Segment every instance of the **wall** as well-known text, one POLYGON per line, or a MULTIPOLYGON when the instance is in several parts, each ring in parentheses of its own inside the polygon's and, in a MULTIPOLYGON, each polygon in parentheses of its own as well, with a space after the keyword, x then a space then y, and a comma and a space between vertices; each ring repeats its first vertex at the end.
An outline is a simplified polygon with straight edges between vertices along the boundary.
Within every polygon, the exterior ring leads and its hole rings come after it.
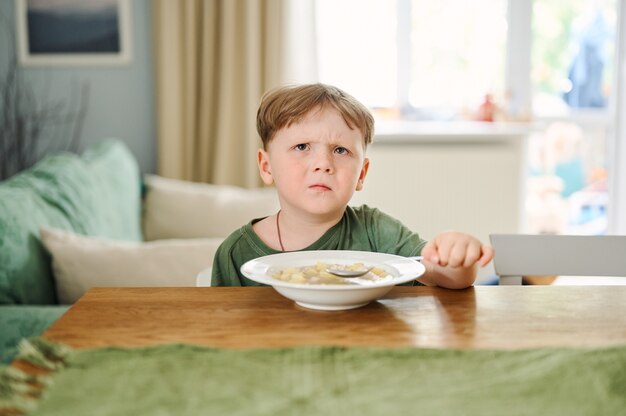
MULTIPOLYGON (((90 89, 89 101, 82 131, 81 150, 108 137, 116 137, 122 139, 129 147, 137 159, 142 172, 154 173, 156 166, 155 114, 154 110, 150 16, 150 0, 131 0, 131 28, 132 58, 129 64, 118 66, 63 66, 49 67, 35 66, 21 67, 24 78, 32 88, 37 98, 45 97, 48 102, 53 101, 70 102, 73 96, 77 97, 80 83, 86 82, 90 89)), ((11 49, 7 44, 16 22, 14 1, 1 0, 0 5, 0 67, 4 68, 10 60, 11 49)))

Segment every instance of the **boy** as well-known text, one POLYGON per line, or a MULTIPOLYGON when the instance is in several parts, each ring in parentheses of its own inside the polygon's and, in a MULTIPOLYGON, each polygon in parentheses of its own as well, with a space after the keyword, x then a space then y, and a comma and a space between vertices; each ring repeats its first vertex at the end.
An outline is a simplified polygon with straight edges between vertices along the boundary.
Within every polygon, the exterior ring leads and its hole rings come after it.
POLYGON ((281 209, 272 216, 253 220, 231 234, 221 245, 215 255, 212 274, 212 286, 246 286, 259 285, 241 275, 240 268, 246 261, 259 257, 286 251, 307 250, 356 250, 378 252, 407 256, 422 255, 426 271, 417 281, 423 284, 458 289, 472 286, 476 277, 476 265, 485 266, 492 258, 494 250, 471 236, 456 232, 443 232, 427 243, 395 219, 367 205, 352 208, 347 205, 354 192, 362 189, 369 167, 369 161, 365 156, 367 145, 372 141, 374 121, 370 111, 355 99, 338 88, 321 84, 282 87, 265 93, 257 113, 257 128, 264 147, 256 152, 261 179, 266 185, 275 184, 281 209))

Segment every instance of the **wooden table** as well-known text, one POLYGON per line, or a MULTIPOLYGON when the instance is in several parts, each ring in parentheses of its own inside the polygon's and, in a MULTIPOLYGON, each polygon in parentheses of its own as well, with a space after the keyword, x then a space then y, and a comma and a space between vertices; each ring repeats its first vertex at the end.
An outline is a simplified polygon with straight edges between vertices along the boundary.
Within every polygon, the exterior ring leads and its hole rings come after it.
POLYGON ((553 346, 601 346, 626 343, 626 287, 621 287, 479 286, 460 291, 429 287, 396 287, 384 298, 359 309, 330 312, 310 310, 299 307, 270 288, 96 288, 91 290, 76 303, 43 335, 47 338, 80 348, 116 345, 121 346, 140 346, 180 342, 230 348, 271 347, 307 345, 381 346, 394 347, 408 346, 446 348, 491 348, 512 349, 553 346))

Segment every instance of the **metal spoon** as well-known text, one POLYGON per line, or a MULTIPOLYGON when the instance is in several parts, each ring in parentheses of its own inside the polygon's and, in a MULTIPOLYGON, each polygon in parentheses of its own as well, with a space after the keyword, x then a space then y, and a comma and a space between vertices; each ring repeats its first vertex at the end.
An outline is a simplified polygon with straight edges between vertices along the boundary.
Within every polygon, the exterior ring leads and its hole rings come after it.
MULTIPOLYGON (((351 270, 342 269, 330 267, 325 270, 329 273, 339 277, 348 278, 363 276, 373 269, 373 267, 365 268, 367 269, 351 270)), ((417 261, 421 261, 423 256, 417 256, 415 257, 409 257, 407 258, 417 261)))
POLYGON ((345 278, 349 278, 362 276, 369 272, 374 267, 370 267, 366 269, 354 270, 347 270, 330 267, 325 271, 336 276, 345 278))

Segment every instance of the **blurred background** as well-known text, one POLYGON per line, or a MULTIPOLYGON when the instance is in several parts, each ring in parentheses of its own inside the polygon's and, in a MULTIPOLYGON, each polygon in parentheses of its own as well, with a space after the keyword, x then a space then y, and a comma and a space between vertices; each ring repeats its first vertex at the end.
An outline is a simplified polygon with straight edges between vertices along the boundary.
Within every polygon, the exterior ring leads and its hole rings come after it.
POLYGON ((365 190, 353 202, 380 206, 429 238, 439 229, 458 228, 487 238, 490 232, 585 234, 626 233, 626 211, 625 134, 624 0, 440 0, 316 0, 230 1, 104 0, 85 2, 66 0, 8 0, 0 2, 0 64, 3 98, 2 154, 5 178, 50 152, 65 149, 79 151, 107 137, 121 137, 135 154, 143 172, 194 181, 260 187, 254 156, 259 143, 254 126, 255 111, 263 91, 286 82, 324 82, 339 86, 369 106, 377 118, 377 136, 369 151, 373 163, 365 190), (50 39, 86 38, 82 28, 106 20, 116 37, 110 58, 106 51, 52 50, 50 39), (17 130, 27 131, 19 159, 8 150, 17 130))

